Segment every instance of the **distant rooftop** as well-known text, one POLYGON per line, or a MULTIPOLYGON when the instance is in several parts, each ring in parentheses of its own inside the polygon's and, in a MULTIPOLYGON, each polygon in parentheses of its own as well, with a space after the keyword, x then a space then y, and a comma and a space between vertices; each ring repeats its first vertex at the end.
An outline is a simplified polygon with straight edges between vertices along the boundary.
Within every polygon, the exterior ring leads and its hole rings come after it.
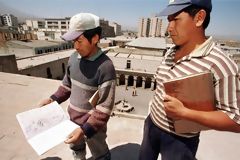
POLYGON ((166 48, 166 42, 165 38, 155 37, 141 37, 136 39, 135 39, 132 41, 126 44, 127 46, 136 47, 145 48, 158 49, 165 50, 166 48))
POLYGON ((14 40, 10 42, 13 44, 15 44, 24 46, 32 48, 41 47, 45 47, 56 46, 60 44, 58 43, 64 43, 64 41, 54 41, 38 40, 32 40, 27 42, 14 40))
POLYGON ((142 55, 146 55, 157 56, 155 57, 160 56, 162 56, 162 52, 154 50, 143 49, 133 48, 114 48, 109 50, 111 51, 111 50, 117 53, 124 53, 129 54, 142 55))
POLYGON ((58 59, 61 59, 69 57, 74 51, 75 53, 75 49, 70 49, 72 50, 66 50, 52 53, 52 54, 43 55, 29 58, 21 59, 22 60, 17 60, 17 63, 18 69, 21 69, 19 70, 27 68, 30 66, 35 66, 43 64, 54 61, 58 59))
POLYGON ((133 38, 132 38, 124 36, 116 36, 118 37, 108 38, 106 39, 112 40, 126 42, 131 42, 131 41, 135 39, 133 38))

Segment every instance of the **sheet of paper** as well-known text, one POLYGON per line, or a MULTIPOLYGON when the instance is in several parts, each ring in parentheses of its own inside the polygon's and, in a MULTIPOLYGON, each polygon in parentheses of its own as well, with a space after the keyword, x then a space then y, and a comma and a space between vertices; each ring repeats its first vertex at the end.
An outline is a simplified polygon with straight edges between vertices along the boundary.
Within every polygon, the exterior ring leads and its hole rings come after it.
POLYGON ((52 103, 40 108, 37 108, 17 114, 16 116, 18 121, 27 140, 37 153, 39 156, 53 147, 63 142, 70 133, 75 129, 80 127, 68 119, 68 117, 61 107, 57 102, 54 102, 52 103))
POLYGON ((59 124, 37 135, 28 140, 29 144, 32 146, 39 156, 40 155, 44 153, 55 146, 63 142, 70 133, 75 129, 79 127, 79 126, 69 120, 65 120, 59 124))

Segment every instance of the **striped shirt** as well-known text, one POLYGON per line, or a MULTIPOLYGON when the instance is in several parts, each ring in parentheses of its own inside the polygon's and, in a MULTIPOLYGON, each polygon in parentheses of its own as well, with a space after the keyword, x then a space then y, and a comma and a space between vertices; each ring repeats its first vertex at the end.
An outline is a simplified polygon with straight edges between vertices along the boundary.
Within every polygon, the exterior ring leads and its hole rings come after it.
POLYGON ((209 71, 213 74, 215 94, 216 108, 221 111, 225 113, 233 120, 240 125, 240 87, 238 66, 218 48, 216 46, 211 37, 200 46, 188 55, 180 59, 175 63, 174 58, 176 47, 169 49, 160 65, 157 69, 156 76, 157 87, 154 96, 150 105, 150 116, 154 124, 166 131, 185 137, 191 137, 196 135, 200 133, 195 133, 177 134, 174 130, 173 121, 166 116, 164 109, 163 100, 163 96, 165 93, 163 85, 163 82, 167 81, 167 80, 188 75, 209 71))
POLYGON ((97 131, 106 127, 106 124, 109 118, 114 105, 115 91, 115 78, 116 80, 115 70, 112 62, 100 49, 97 53, 91 57, 87 59, 85 58, 81 58, 77 52, 74 53, 70 56, 66 73, 61 85, 55 93, 50 97, 60 103, 70 98, 70 103, 68 109, 69 114, 72 121, 80 125, 83 130, 84 134, 89 138, 93 136, 97 131), (89 100, 92 96, 98 89, 99 93, 99 99, 96 106, 92 106, 89 102, 89 100))

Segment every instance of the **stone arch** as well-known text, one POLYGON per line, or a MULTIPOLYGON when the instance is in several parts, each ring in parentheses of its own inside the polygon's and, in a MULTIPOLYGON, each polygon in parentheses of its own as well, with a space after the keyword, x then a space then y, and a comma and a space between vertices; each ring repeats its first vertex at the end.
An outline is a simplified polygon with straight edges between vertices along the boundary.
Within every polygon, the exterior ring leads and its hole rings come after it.
POLYGON ((150 77, 146 77, 145 86, 145 88, 151 88, 151 78, 150 77))
POLYGON ((131 75, 129 75, 128 78, 128 84, 126 85, 130 86, 133 86, 134 82, 134 77, 131 75))
POLYGON ((51 80, 52 76, 52 75, 50 67, 47 67, 46 71, 47 73, 47 78, 50 78, 51 80))
POLYGON ((65 65, 66 64, 62 63, 62 71, 64 76, 66 69, 65 70, 65 65))
POLYGON ((154 90, 155 90, 157 85, 156 80, 154 82, 154 90))

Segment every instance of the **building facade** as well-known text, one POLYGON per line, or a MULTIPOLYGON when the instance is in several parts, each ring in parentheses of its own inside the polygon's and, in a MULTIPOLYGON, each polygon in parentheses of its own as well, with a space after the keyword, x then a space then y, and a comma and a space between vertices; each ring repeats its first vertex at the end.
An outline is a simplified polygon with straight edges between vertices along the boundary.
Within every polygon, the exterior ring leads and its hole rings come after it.
POLYGON ((150 37, 161 37, 162 22, 162 21, 163 20, 158 17, 153 17, 149 20, 151 20, 149 34, 150 37))
POLYGON ((114 22, 109 24, 111 25, 110 26, 114 27, 115 36, 119 36, 122 35, 121 29, 121 25, 118 24, 114 22))
MULTIPOLYGON (((42 20, 26 20, 27 29, 30 29, 32 32, 33 30, 35 35, 36 34, 39 40, 61 40, 61 36, 69 30, 69 27, 70 17, 65 17, 67 18, 49 18, 42 20)), ((115 35, 115 33, 120 34, 121 32, 121 26, 116 23, 115 22, 114 26, 110 26, 108 21, 101 19, 100 21, 100 25, 102 28, 102 37, 114 37, 115 35)))
POLYGON ((148 18, 141 18, 139 22, 139 28, 138 26, 139 30, 138 33, 138 37, 148 37, 149 36, 150 24, 150 19, 148 18))
POLYGON ((5 14, 1 15, 2 22, 4 26, 15 27, 19 26, 18 25, 18 21, 17 17, 13 16, 15 15, 9 14, 5 14))
POLYGON ((103 39, 105 37, 115 37, 115 34, 114 27, 113 27, 109 25, 109 21, 102 19, 100 19, 100 25, 102 28, 102 35, 103 39))
POLYGON ((165 36, 166 28, 167 28, 165 24, 166 22, 162 19, 158 17, 154 16, 156 17, 148 18, 142 18, 139 20, 138 31, 138 37, 163 37, 165 36))

